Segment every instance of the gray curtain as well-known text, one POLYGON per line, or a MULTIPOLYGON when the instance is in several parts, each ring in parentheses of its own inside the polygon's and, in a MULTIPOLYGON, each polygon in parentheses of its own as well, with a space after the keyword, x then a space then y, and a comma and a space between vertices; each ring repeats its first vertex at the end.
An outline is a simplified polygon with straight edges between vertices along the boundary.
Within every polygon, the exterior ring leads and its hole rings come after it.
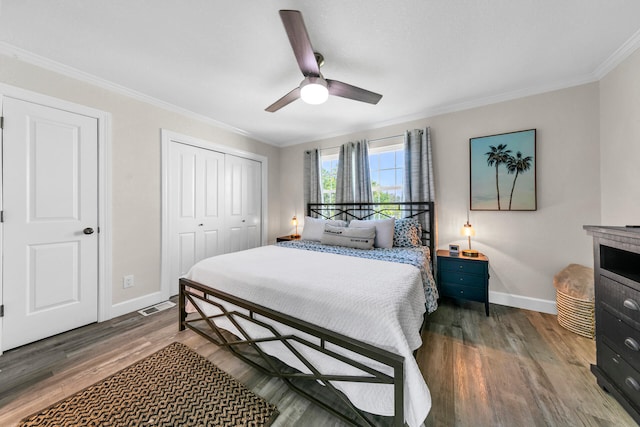
MULTIPOLYGON (((430 128, 422 129, 415 129, 411 131, 406 131, 404 137, 404 150, 405 162, 404 185, 404 202, 435 202, 434 177, 433 169, 432 146, 430 132, 430 128)), ((437 228, 436 223, 435 211, 430 213, 434 219, 434 230, 430 230, 429 238, 434 242, 434 247, 437 247, 437 228)), ((427 230, 430 220, 429 215, 417 215, 416 217, 422 224, 423 230, 427 230)))
POLYGON ((368 153, 368 141, 347 142, 340 147, 337 176, 336 189, 336 202, 340 203, 357 202, 371 202, 373 199, 371 187, 370 171, 368 153))
POLYGON ((304 151, 304 209, 306 214, 308 203, 322 203, 322 197, 320 171, 319 159, 320 157, 318 149, 304 151))
MULTIPOLYGON (((365 140, 361 141, 344 143, 340 148, 337 174, 336 191, 336 202, 341 203, 358 202, 369 203, 373 201, 370 173, 368 147, 368 142, 365 140)), ((362 216, 368 215, 369 210, 365 210, 355 213, 362 216)), ((345 219, 352 219, 345 216, 341 216, 345 219)))
POLYGON ((404 155, 405 159, 404 186, 404 202, 416 202, 435 201, 435 191, 432 158, 432 147, 430 133, 430 128, 422 129, 415 129, 411 131, 406 131, 404 137, 404 155))
POLYGON ((362 141, 354 143, 354 165, 355 187, 356 191, 354 196, 356 202, 372 203, 373 199, 371 177, 369 161, 369 150, 367 141, 362 141))
POLYGON ((349 142, 342 145, 339 151, 338 166, 336 182, 336 203, 345 203, 354 201, 353 170, 353 143, 349 142))

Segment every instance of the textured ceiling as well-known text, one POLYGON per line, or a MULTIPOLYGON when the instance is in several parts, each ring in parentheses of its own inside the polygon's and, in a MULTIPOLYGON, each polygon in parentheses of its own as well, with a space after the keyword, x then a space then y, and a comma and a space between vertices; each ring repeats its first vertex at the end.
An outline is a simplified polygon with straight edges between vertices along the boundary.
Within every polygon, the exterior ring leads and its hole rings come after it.
POLYGON ((214 120, 253 138, 276 145, 288 145, 409 120, 497 100, 559 88, 595 80, 609 63, 638 44, 640 25, 640 2, 636 0, 348 0, 303 1, 247 0, 0 0, 0 43, 6 47, 73 68, 98 79, 214 120), (377 106, 334 97, 319 107, 308 105, 299 100, 272 114, 263 109, 298 85, 302 78, 277 11, 281 9, 301 10, 314 48, 325 56, 324 76, 384 94, 377 106))

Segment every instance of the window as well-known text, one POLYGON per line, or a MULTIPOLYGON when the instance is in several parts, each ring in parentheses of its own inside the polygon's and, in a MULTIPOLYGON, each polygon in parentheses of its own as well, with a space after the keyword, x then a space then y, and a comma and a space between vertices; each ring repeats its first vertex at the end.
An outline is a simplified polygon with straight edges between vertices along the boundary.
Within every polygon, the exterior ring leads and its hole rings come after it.
POLYGON ((370 146, 369 153, 370 172, 372 187, 373 201, 378 203, 399 202, 403 202, 404 164, 404 154, 402 138, 398 137, 400 143, 395 143, 391 145, 386 144, 380 147, 370 146))
POLYGON ((321 180, 322 196, 322 203, 336 203, 336 186, 338 163, 338 151, 331 153, 326 153, 322 152, 320 158, 320 164, 321 172, 320 176, 321 180))
MULTIPOLYGON (((397 202, 403 202, 404 164, 404 146, 403 135, 370 142, 369 153, 370 174, 372 185, 373 201, 378 203, 397 202)), ((338 164, 338 148, 327 150, 322 150, 320 156, 322 199, 322 203, 336 203, 336 183, 338 164)))

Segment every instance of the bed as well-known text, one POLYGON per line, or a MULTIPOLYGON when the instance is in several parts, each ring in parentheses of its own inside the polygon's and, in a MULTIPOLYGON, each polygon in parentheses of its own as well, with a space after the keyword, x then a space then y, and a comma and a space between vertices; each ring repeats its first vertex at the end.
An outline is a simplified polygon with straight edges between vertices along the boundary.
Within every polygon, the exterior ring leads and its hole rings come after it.
POLYGON ((308 206, 308 216, 326 220, 341 218, 358 221, 391 216, 411 218, 420 222, 420 247, 364 249, 329 246, 313 241, 285 242, 207 259, 196 264, 180 282, 180 330, 188 328, 231 351, 238 357, 265 373, 279 377, 294 390, 351 424, 368 425, 419 426, 425 419, 431 404, 430 394, 412 353, 421 345, 420 331, 424 315, 437 307, 437 292, 431 271, 430 256, 433 251, 433 203, 396 203, 392 204, 320 204, 308 206))

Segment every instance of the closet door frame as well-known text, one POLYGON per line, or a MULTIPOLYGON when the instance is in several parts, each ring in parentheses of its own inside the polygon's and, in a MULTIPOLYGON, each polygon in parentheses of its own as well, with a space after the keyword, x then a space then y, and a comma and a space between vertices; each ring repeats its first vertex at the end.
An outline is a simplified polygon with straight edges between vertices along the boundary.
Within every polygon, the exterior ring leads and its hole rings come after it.
POLYGON ((169 232, 170 228, 169 201, 169 150, 170 144, 183 144, 257 161, 261 163, 261 245, 267 244, 267 217, 268 161, 267 157, 257 154, 235 149, 231 147, 164 129, 161 129, 161 178, 161 190, 162 194, 161 213, 162 217, 161 224, 161 292, 163 300, 169 299, 171 287, 170 278, 170 237, 169 232))

